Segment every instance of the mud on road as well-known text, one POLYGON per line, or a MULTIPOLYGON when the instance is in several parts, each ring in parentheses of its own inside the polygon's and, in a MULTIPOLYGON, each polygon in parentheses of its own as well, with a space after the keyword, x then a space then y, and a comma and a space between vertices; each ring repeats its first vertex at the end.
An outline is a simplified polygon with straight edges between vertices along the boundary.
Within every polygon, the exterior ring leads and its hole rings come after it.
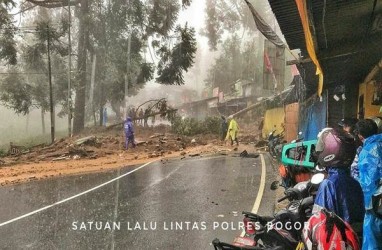
POLYGON ((153 128, 143 128, 137 125, 136 132, 136 140, 138 143, 137 147, 127 150, 124 149, 124 137, 121 128, 115 127, 111 129, 105 128, 90 129, 80 135, 74 137, 61 139, 50 145, 38 145, 27 150, 14 146, 16 153, 0 159, 0 186, 8 185, 48 178, 56 177, 66 175, 72 175, 93 172, 106 171, 126 166, 131 166, 144 163, 155 160, 164 160, 168 158, 178 157, 182 158, 189 157, 198 157, 208 154, 228 154, 231 152, 240 152, 245 149, 250 152, 254 150, 253 146, 247 144, 255 139, 249 135, 243 136, 242 144, 237 148, 220 141, 217 135, 200 135, 191 137, 179 136, 170 133, 170 128, 167 126, 161 126, 153 128))

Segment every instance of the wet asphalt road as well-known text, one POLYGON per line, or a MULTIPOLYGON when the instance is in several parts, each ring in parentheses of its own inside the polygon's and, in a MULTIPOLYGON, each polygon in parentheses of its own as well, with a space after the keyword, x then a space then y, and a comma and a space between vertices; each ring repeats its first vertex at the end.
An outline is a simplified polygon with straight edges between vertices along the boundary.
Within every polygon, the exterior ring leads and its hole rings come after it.
MULTIPOLYGON (((261 158, 244 158, 224 156, 217 156, 151 163, 117 180, 92 191, 7 224, 3 223, 78 194, 135 169, 140 166, 125 168, 118 171, 60 178, 28 183, 0 188, 0 197, 2 204, 0 208, 0 249, 213 249, 210 243, 216 237, 223 241, 231 242, 235 236, 239 236, 243 210, 250 211, 256 198, 260 183, 261 171, 261 158)), ((267 159, 267 182, 259 213, 268 215, 273 212, 274 193, 268 189, 272 179, 270 166, 267 159)))

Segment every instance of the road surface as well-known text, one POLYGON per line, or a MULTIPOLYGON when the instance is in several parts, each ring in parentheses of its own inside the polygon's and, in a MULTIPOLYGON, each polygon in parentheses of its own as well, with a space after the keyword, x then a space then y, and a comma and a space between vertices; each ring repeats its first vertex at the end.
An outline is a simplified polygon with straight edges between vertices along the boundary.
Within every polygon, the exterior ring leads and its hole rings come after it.
POLYGON ((241 210, 252 211, 258 193, 259 213, 268 215, 273 211, 274 193, 268 189, 272 179, 271 168, 266 157, 264 167, 268 166, 266 171, 264 193, 260 188, 262 169, 261 158, 244 158, 228 156, 206 157, 161 161, 134 167, 123 168, 117 171, 79 176, 71 176, 4 187, 0 188, 0 196, 2 203, 0 207, 0 245, 2 249, 164 249, 213 249, 210 243, 216 237, 223 241, 230 242, 241 232, 242 221, 241 210))

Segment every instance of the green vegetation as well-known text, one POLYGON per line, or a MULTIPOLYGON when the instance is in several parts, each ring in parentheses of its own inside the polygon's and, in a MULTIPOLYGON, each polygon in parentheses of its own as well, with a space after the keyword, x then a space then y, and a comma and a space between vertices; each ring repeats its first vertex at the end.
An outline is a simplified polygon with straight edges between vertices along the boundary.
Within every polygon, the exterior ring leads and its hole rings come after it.
POLYGON ((172 127, 173 132, 180 135, 190 136, 200 134, 219 134, 220 128, 221 119, 218 117, 208 117, 201 121, 198 120, 194 118, 183 118, 177 115, 178 116, 175 116, 170 120, 172 127))
POLYGON ((6 156, 7 152, 5 149, 0 148, 0 157, 2 157, 6 156))

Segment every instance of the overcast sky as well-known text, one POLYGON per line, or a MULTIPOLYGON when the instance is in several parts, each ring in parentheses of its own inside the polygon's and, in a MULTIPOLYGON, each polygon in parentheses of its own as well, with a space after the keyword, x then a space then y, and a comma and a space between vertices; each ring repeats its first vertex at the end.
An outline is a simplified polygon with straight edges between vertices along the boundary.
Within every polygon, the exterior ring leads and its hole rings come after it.
POLYGON ((203 25, 204 20, 205 16, 205 9, 206 7, 205 0, 193 0, 191 6, 190 6, 184 10, 183 11, 180 17, 181 22, 183 23, 187 22, 192 26, 201 28, 203 25))

